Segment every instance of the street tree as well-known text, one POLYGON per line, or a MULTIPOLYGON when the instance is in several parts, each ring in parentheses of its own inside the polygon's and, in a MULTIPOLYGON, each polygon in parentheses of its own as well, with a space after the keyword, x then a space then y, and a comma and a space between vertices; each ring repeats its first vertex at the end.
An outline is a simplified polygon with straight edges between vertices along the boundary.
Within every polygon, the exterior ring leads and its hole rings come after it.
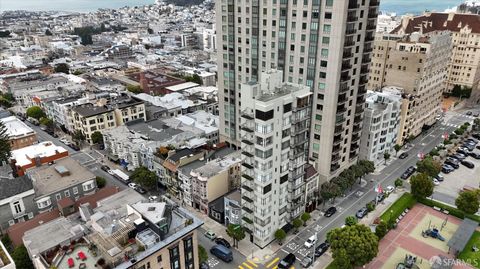
POLYGON ((22 244, 22 245, 17 246, 14 250, 11 256, 14 261, 16 268, 27 269, 34 269, 33 263, 32 262, 28 254, 26 247, 22 244))
POLYGON ((158 177, 156 173, 151 171, 147 168, 143 166, 136 168, 132 173, 130 177, 131 180, 136 183, 148 189, 152 189, 157 185, 158 177))
POLYGON ((333 263, 334 263, 336 267, 334 268, 349 269, 353 269, 354 267, 352 264, 351 259, 347 254, 346 250, 344 249, 340 249, 340 250, 336 252, 333 256, 334 260, 333 263))
POLYGON ((78 130, 77 131, 76 130, 72 136, 72 139, 78 143, 84 141, 85 141, 86 137, 85 136, 82 132, 83 131, 78 130))
POLYGON ((279 229, 275 231, 274 236, 277 241, 279 245, 282 245, 283 244, 283 240, 285 239, 287 235, 285 231, 283 229, 279 229))
POLYGON ((420 173, 420 174, 413 175, 410 180, 411 190, 412 195, 413 195, 418 198, 423 198, 431 196, 433 194, 433 190, 434 186, 432 180, 430 176, 424 173, 420 173))
POLYGON ((401 150, 402 146, 398 144, 395 144, 394 147, 395 153, 396 151, 396 156, 397 156, 399 151, 401 150))
POLYGON ((56 73, 63 73, 68 74, 70 73, 69 69, 69 65, 65 63, 60 63, 56 65, 54 69, 56 73))
POLYGON ((304 224, 305 227, 307 222, 309 219, 310 221, 311 216, 308 212, 304 212, 301 216, 302 217, 300 217, 304 224))
POLYGON ((358 221, 356 217, 354 216, 347 216, 345 219, 345 225, 350 226, 352 226, 358 223, 358 221))
POLYGON ((376 256, 378 252, 378 238, 370 229, 370 228, 362 224, 357 224, 350 226, 346 226, 343 228, 336 228, 327 232, 327 241, 330 242, 334 260, 339 263, 339 257, 348 261, 341 261, 347 264, 350 266, 343 266, 340 268, 349 268, 360 267, 372 261, 376 256))
POLYGON ((39 120, 44 117, 46 117, 46 115, 42 109, 38 106, 32 106, 27 109, 26 112, 27 117, 31 117, 36 119, 39 120))
POLYGON ((351 167, 341 172, 339 176, 345 179, 348 184, 349 187, 352 188, 356 181, 355 173, 354 172, 352 168, 351 167))
POLYGON ((402 187, 403 185, 403 180, 399 178, 397 178, 394 183, 396 189, 397 188, 402 187))
POLYGON ((331 200, 340 195, 340 189, 337 185, 332 182, 327 182, 323 184, 322 185, 320 191, 320 195, 325 204, 326 201, 331 200))
POLYGON ((303 221, 299 218, 295 218, 292 222, 292 223, 295 228, 295 233, 297 233, 299 229, 303 224, 303 221))
POLYGON ((390 153, 387 151, 385 151, 383 155, 385 163, 385 166, 387 162, 390 158, 390 153))
POLYGON ((456 204, 457 208, 461 210, 467 214, 476 214, 479 208, 479 201, 477 193, 473 191, 464 191, 459 194, 455 201, 455 206, 456 204))
POLYGON ((343 194, 349 187, 349 185, 348 180, 340 176, 339 176, 332 179, 331 182, 337 185, 340 189, 340 193, 343 194))
POLYGON ((91 137, 92 141, 92 143, 97 144, 103 144, 104 142, 102 133, 98 131, 94 131, 96 132, 92 133, 91 137))
POLYGON ((387 223, 383 221, 379 221, 381 222, 375 227, 375 232, 376 236, 380 239, 384 237, 388 231, 387 223))
POLYGON ((48 128, 53 128, 54 124, 53 120, 52 120, 47 117, 42 117, 41 119, 40 117, 39 123, 42 125, 46 126, 48 128))
POLYGON ((208 260, 208 253, 204 247, 202 245, 198 245, 198 249, 199 261, 200 263, 205 262, 208 260))
POLYGON ((434 177, 440 173, 441 169, 441 164, 438 162, 434 160, 432 156, 427 156, 422 160, 417 162, 417 169, 418 173, 423 173, 429 175, 430 177, 434 177))
POLYGON ((236 247, 234 246, 238 247, 238 242, 244 239, 245 237, 245 232, 243 227, 239 225, 231 224, 229 224, 226 231, 228 236, 232 238, 233 240, 233 246, 236 247))
POLYGON ((364 171, 365 175, 372 173, 375 171, 375 166, 373 162, 368 160, 360 160, 359 163, 363 168, 364 166, 364 171))
POLYGON ((101 189, 102 188, 106 186, 106 179, 102 177, 98 176, 97 175, 96 180, 97 187, 101 189))
POLYGON ((9 138, 6 127, 2 121, 0 121, 0 162, 3 162, 8 163, 11 155, 11 145, 9 139, 9 138))

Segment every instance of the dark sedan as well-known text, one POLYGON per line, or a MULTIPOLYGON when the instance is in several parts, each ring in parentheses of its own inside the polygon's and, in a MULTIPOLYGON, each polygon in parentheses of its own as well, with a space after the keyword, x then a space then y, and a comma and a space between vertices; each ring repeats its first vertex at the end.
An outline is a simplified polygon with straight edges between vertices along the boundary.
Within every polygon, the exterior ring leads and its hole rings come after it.
POLYGON ((412 166, 410 166, 401 176, 401 178, 405 180, 411 176, 416 170, 416 168, 412 166))
POLYGON ((442 172, 446 174, 450 174, 449 173, 455 170, 453 167, 447 164, 444 164, 442 167, 442 172))
POLYGON ((408 154, 409 153, 405 152, 399 155, 399 159, 404 159, 409 156, 408 155, 408 154))
POLYGON ((364 207, 360 209, 356 212, 356 217, 359 219, 361 219, 367 215, 368 211, 367 207, 364 207))
POLYGON ((315 257, 319 257, 325 253, 329 248, 330 247, 329 243, 325 242, 322 243, 318 246, 316 247, 315 252, 315 257))
POLYGON ((462 159, 463 161, 466 157, 465 155, 460 153, 457 153, 451 156, 452 157, 461 161, 462 159))
POLYGON ((105 166, 107 165, 102 165, 101 168, 103 171, 107 172, 112 169, 109 168, 111 167, 105 166))
POLYGON ((225 239, 220 237, 218 237, 214 240, 215 242, 215 243, 225 246, 226 248, 230 248, 231 246, 229 242, 225 239))
POLYGON ((476 159, 480 159, 480 154, 472 152, 469 154, 472 158, 476 159))
POLYGON ((337 210, 336 207, 331 207, 327 209, 324 215, 326 217, 330 217, 334 214, 335 214, 337 210))
POLYGON ((147 193, 146 192, 146 190, 140 186, 136 186, 135 189, 138 193, 143 194, 147 193))
POLYGON ((468 161, 465 161, 465 160, 460 163, 468 168, 473 169, 475 166, 472 162, 468 161))

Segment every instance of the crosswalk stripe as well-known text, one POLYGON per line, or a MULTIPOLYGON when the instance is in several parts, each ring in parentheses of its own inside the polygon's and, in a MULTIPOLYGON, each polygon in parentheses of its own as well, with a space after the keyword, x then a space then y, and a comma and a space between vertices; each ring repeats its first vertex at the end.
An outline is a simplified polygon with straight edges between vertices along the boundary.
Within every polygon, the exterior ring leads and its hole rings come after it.
POLYGON ((277 257, 273 260, 273 261, 266 265, 268 266, 265 267, 269 268, 270 267, 277 262, 279 262, 277 261, 281 258, 277 257))
POLYGON ((239 269, 245 269, 241 266, 238 266, 239 269))
POLYGON ((249 266, 247 262, 245 262, 241 264, 243 265, 249 269, 253 269, 250 265, 249 266))
POLYGON ((271 269, 278 269, 278 266, 276 265, 271 269))
POLYGON ((247 260, 247 262, 256 268, 258 267, 257 264, 250 260, 247 260))

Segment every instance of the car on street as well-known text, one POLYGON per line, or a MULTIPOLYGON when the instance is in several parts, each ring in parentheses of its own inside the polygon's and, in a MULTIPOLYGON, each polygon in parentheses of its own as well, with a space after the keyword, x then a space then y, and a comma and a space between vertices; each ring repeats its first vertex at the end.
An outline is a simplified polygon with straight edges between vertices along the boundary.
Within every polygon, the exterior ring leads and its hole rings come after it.
POLYGON ((217 244, 210 249, 210 253, 212 254, 223 261, 228 263, 232 261, 233 261, 233 254, 231 250, 227 248, 222 245, 219 245, 217 244))
POLYGON ((467 110, 466 115, 469 116, 473 115, 473 112, 472 111, 468 111, 467 110))
POLYGON ((315 252, 315 257, 320 257, 322 255, 329 249, 330 245, 328 242, 324 242, 322 243, 318 246, 316 247, 315 252))
POLYGON ((112 169, 109 168, 111 167, 109 167, 106 165, 102 165, 101 168, 103 171, 107 172, 112 169))
POLYGON ((405 180, 409 178, 416 170, 417 169, 413 166, 409 166, 411 167, 408 167, 406 171, 401 175, 401 178, 405 180))
POLYGON ((330 217, 334 214, 335 214, 337 210, 335 206, 334 208, 333 206, 329 208, 325 211, 325 212, 324 216, 326 217, 330 217))
POLYGON ((385 199, 385 195, 382 191, 382 193, 379 193, 376 197, 377 202, 381 202, 385 199))
POLYGON ((135 189, 138 193, 143 194, 145 194, 147 192, 143 187, 139 186, 138 185, 135 189))
POLYGON ((313 260, 309 257, 304 257, 306 258, 302 259, 301 264, 303 268, 307 268, 311 266, 313 262, 313 260))
POLYGON ((288 269, 294 265, 296 260, 296 256, 292 253, 290 253, 280 261, 278 265, 278 269, 288 269))
POLYGON ((455 170, 453 167, 447 164, 444 164, 442 167, 441 171, 446 174, 450 174, 449 173, 455 170))
POLYGON ((68 145, 68 146, 76 151, 80 151, 80 147, 75 144, 71 143, 69 144, 68 145))
POLYGON ((156 202, 158 200, 158 196, 149 196, 148 198, 149 202, 156 202))
POLYGON ((437 181, 442 182, 444 181, 444 179, 443 175, 439 174, 434 177, 437 181))
POLYGON ((358 219, 362 219, 364 217, 368 214, 368 210, 367 207, 363 207, 356 212, 356 216, 358 219))
POLYGON ((435 186, 441 185, 440 184, 440 183, 436 178, 432 178, 432 181, 435 186))
POLYGON ((113 176, 115 173, 114 174, 113 170, 108 170, 107 173, 113 176))
POLYGON ((221 237, 218 237, 214 239, 214 242, 221 245, 225 246, 227 248, 231 248, 231 246, 229 242, 225 239, 221 237))
POLYGON ((470 152, 469 154, 472 158, 476 159, 480 159, 480 154, 474 152, 470 152))
POLYGON ((463 161, 460 163, 468 168, 473 169, 475 166, 472 162, 464 160, 465 161, 463 161))
POLYGON ((204 234, 204 236, 210 239, 210 240, 214 240, 216 238, 216 234, 212 231, 208 230, 210 231, 206 231, 204 234))
POLYGON ((388 194, 392 193, 395 189, 395 187, 390 185, 386 187, 384 191, 384 193, 388 194))
POLYGON ((480 145, 477 145, 476 148, 479 149, 480 149, 480 145))
POLYGON ((137 188, 138 185, 135 183, 128 183, 128 187, 129 187, 133 189, 137 188))
POLYGON ((465 143, 464 145, 463 143, 462 150, 465 152, 459 152, 461 153, 468 156, 468 153, 474 150, 475 148, 475 144, 469 143, 465 143))
POLYGON ((476 143, 477 145, 479 141, 476 139, 472 137, 470 139, 469 137, 466 141, 467 143, 476 145, 476 143))
POLYGON ((480 133, 473 133, 471 136, 476 139, 480 139, 480 133))
POLYGON ((399 159, 406 159, 404 158, 408 157, 408 153, 406 152, 404 152, 399 155, 399 159))
POLYGON ((307 239, 304 244, 304 246, 308 249, 310 248, 315 244, 316 240, 316 236, 314 235, 313 235, 307 239))
POLYGON ((472 115, 475 117, 479 117, 480 115, 480 113, 477 112, 472 115))

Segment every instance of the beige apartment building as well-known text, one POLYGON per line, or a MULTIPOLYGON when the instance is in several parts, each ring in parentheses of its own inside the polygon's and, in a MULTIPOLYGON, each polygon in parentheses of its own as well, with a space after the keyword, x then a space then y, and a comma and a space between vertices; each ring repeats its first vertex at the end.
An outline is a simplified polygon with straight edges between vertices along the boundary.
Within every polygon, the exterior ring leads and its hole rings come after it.
POLYGON ((438 13, 425 13, 424 15, 416 16, 404 17, 400 25, 391 32, 393 34, 410 34, 414 32, 419 32, 425 34, 437 31, 450 31, 453 45, 451 56, 449 60, 447 75, 445 81, 446 85, 445 90, 450 92, 454 85, 459 85, 469 87, 478 88, 478 84, 480 79, 480 15, 472 14, 438 13))
POLYGON ((92 143, 91 136, 94 132, 114 128, 125 124, 130 121, 141 119, 145 121, 146 119, 145 106, 143 101, 132 99, 128 99, 126 100, 116 100, 115 104, 108 105, 86 104, 77 106, 71 109, 68 114, 67 119, 69 125, 69 129, 75 131, 79 130, 84 134, 88 143, 92 143))
POLYGON ((447 68, 452 46, 450 31, 437 31, 426 34, 414 33, 407 35, 382 34, 376 37, 368 86, 372 90, 379 91, 383 88, 389 86, 403 88, 403 99, 402 116, 397 143, 403 144, 408 136, 416 136, 421 133, 422 129, 432 125, 435 121, 436 116, 440 110, 440 105, 445 85, 445 78, 448 72, 447 68))

